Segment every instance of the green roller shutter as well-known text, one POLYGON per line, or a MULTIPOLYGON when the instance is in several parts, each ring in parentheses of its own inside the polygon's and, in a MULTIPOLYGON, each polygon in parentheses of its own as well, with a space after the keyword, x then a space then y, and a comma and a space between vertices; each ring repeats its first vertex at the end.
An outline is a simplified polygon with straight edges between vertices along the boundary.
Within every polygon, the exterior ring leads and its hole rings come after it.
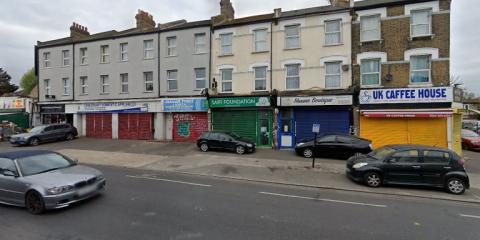
POLYGON ((29 126, 29 114, 25 112, 20 112, 18 113, 0 113, 0 123, 2 123, 4 121, 11 122, 15 123, 18 127, 23 128, 28 128, 29 126))
POLYGON ((255 142, 257 142, 257 111, 253 110, 237 110, 229 111, 217 110, 213 110, 212 113, 212 127, 214 131, 224 131, 233 132, 243 137, 249 138, 255 142))

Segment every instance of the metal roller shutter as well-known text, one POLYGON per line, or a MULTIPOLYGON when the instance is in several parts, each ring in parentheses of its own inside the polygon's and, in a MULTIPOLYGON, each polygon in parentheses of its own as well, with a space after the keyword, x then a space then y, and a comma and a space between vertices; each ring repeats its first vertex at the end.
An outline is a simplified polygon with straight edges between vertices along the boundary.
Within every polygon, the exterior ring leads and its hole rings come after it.
POLYGON ((208 118, 207 113, 173 113, 173 140, 181 142, 194 142, 200 137, 202 133, 206 132, 208 129, 208 118))
POLYGON ((124 113, 118 115, 119 125, 118 127, 119 131, 119 139, 144 140, 148 140, 152 139, 152 114, 146 113, 124 113))
POLYGON ((257 111, 253 110, 225 111, 217 110, 212 112, 212 127, 214 131, 225 131, 234 132, 240 136, 249 138, 255 142, 257 138, 256 130, 257 116, 257 111))
POLYGON ((112 137, 112 115, 110 114, 87 114, 86 117, 86 133, 87 137, 111 139, 112 137))
POLYGON ((303 140, 309 139, 313 139, 312 127, 314 123, 319 124, 321 127, 320 134, 337 133, 348 134, 350 129, 350 112, 347 110, 325 110, 302 108, 298 108, 300 109, 295 109, 295 126, 296 136, 295 138, 297 142, 303 140))

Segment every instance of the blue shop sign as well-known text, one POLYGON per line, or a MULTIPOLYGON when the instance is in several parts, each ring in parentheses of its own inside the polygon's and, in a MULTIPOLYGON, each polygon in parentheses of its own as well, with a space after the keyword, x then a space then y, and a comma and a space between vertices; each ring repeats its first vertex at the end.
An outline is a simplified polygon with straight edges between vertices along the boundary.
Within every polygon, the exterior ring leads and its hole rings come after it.
POLYGON ((208 103, 206 99, 204 98, 187 98, 183 99, 164 99, 163 102, 163 111, 166 112, 206 112, 208 109, 208 103))
POLYGON ((410 88, 388 89, 383 89, 361 90, 359 98, 360 98, 360 104, 377 104, 400 103, 438 103, 453 102, 453 89, 450 87, 429 87, 427 88, 410 88))

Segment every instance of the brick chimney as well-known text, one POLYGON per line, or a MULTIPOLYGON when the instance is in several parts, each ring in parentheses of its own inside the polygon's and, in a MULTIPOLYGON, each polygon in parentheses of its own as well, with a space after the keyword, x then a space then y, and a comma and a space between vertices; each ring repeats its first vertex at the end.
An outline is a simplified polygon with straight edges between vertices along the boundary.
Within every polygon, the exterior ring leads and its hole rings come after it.
POLYGON ((81 25, 77 23, 73 22, 72 26, 70 28, 70 37, 74 40, 81 40, 89 37, 90 35, 88 31, 88 28, 81 25))
POLYGON ((330 0, 330 4, 335 7, 353 7, 354 1, 352 0, 330 0))
POLYGON ((149 13, 139 9, 138 12, 135 17, 136 21, 136 28, 139 29, 151 29, 155 28, 156 24, 154 20, 153 21, 153 16, 149 14, 149 13))
POLYGON ((274 18, 278 18, 281 17, 282 11, 282 9, 281 8, 278 8, 274 9, 274 18))
POLYGON ((232 4, 230 0, 221 0, 220 3, 220 15, 219 15, 212 17, 212 24, 214 25, 221 24, 225 22, 233 20, 234 18, 235 11, 232 4))

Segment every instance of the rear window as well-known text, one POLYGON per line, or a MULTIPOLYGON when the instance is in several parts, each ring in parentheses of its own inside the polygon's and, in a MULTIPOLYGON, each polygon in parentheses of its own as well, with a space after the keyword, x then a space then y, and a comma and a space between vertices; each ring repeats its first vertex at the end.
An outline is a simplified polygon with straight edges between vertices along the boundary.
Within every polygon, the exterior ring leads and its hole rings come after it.
POLYGON ((424 163, 442 164, 446 164, 449 162, 450 158, 450 154, 446 152, 441 151, 427 150, 428 151, 424 151, 424 163))
POLYGON ((354 141, 356 140, 350 137, 340 136, 338 136, 337 139, 338 142, 341 143, 346 143, 348 144, 356 142, 354 141))
POLYGON ((210 137, 210 133, 206 132, 207 133, 203 133, 201 136, 201 138, 206 139, 208 139, 210 137))

